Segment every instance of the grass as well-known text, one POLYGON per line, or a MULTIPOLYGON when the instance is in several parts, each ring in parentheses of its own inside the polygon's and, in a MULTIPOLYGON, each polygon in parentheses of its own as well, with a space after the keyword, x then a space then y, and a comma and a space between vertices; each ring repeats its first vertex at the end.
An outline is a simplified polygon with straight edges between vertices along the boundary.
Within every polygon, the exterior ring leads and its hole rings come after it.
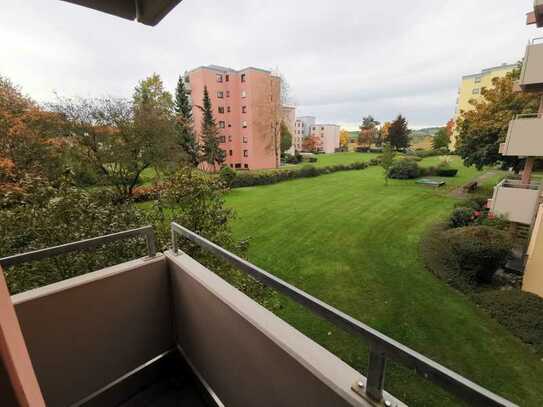
POLYGON ((304 165, 310 164, 318 167, 322 167, 335 165, 340 164, 348 164, 356 162, 365 162, 370 160, 380 155, 377 153, 366 153, 349 152, 345 153, 325 154, 318 154, 314 156, 318 159, 316 163, 311 163, 305 162, 298 164, 288 164, 281 168, 287 168, 300 167, 304 165))
MULTIPOLYGON (((426 229, 449 214, 455 202, 449 191, 482 174, 477 170, 463 167, 457 157, 451 164, 460 169, 458 177, 447 179, 447 185, 437 190, 418 185, 413 181, 390 181, 388 187, 384 185, 381 167, 371 167, 362 171, 340 172, 311 179, 294 180, 273 185, 236 189, 227 194, 227 205, 235 209, 238 216, 232 225, 236 238, 250 239, 249 260, 287 281, 487 388, 523 406, 543 406, 543 360, 460 293, 453 290, 424 269, 419 253, 419 242, 426 229)), ((286 299, 281 298, 282 307, 277 312, 281 317, 362 372, 366 370, 367 350, 363 341, 349 336, 286 299)), ((412 406, 454 406, 460 404, 436 386, 427 383, 413 373, 389 363, 385 385, 388 391, 412 406)), ((368 155, 355 153, 319 157, 321 165, 368 155)), ((422 161, 420 165, 435 165, 439 159, 434 157, 422 161)), ((498 173, 484 183, 495 182, 502 174, 498 173)))

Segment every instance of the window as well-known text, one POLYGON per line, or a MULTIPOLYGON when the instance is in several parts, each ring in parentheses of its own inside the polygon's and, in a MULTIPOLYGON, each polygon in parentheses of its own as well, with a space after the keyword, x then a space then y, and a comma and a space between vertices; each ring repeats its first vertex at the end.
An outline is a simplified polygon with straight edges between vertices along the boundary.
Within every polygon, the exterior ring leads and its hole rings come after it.
POLYGON ((243 150, 243 155, 244 157, 248 157, 248 150, 243 150))
POLYGON ((321 130, 324 130, 324 127, 321 127, 321 130))
POLYGON ((226 74, 225 77, 225 82, 229 82, 229 74, 226 74))
POLYGON ((233 150, 229 150, 229 156, 232 156, 233 154, 233 150))
POLYGON ((225 128, 225 122, 223 121, 219 121, 219 128, 225 128))
POLYGON ((241 97, 244 98, 248 97, 247 96, 246 91, 242 91, 241 93, 241 97))
POLYGON ((224 114, 224 107, 220 106, 219 108, 218 106, 218 113, 223 114, 224 114))
POLYGON ((231 111, 231 107, 229 106, 227 106, 227 112, 230 113, 231 111))
POLYGON ((248 164, 244 164, 244 168, 247 169, 249 168, 248 164))
POLYGON ((230 128, 233 126, 229 123, 228 126, 230 128))
POLYGON ((242 121, 242 128, 247 128, 247 121, 242 121))
POLYGON ((188 75, 184 77, 184 82, 186 83, 190 83, 190 78, 188 75))
POLYGON ((217 93, 217 97, 222 99, 224 97, 224 93, 222 91, 218 91, 217 93))
POLYGON ((247 136, 243 136, 242 141, 244 142, 242 143, 247 143, 248 141, 248 140, 247 136))
POLYGON ((247 113, 247 106, 241 106, 241 113, 247 113))
POLYGON ((217 74, 216 76, 217 82, 222 83, 223 81, 223 76, 221 74, 217 74))
POLYGON ((476 83, 480 83, 481 81, 481 77, 479 76, 477 76, 474 81, 476 83))
POLYGON ((240 163, 236 163, 235 166, 235 168, 241 168, 241 164, 240 163))
POLYGON ((241 82, 246 82, 246 74, 241 74, 241 82))
POLYGON ((480 94, 480 89, 478 88, 476 88, 472 90, 472 94, 480 94))
POLYGON ((218 138, 220 143, 225 143, 225 136, 219 136, 219 138, 218 138))
POLYGON ((228 137, 228 142, 232 142, 232 137, 230 134, 228 137))
POLYGON ((227 90, 226 93, 226 97, 229 98, 230 96, 230 91, 227 90))

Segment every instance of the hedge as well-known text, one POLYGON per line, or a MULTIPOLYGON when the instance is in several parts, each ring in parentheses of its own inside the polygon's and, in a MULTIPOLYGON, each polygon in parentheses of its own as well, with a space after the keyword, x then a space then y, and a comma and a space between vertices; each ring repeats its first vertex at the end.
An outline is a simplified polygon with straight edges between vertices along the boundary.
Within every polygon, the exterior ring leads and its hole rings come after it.
POLYGON ((511 289, 507 290, 496 290, 485 292, 474 297, 476 301, 479 305, 502 325, 508 329, 513 334, 518 337, 524 342, 533 345, 539 352, 543 351, 543 298, 531 293, 521 291, 517 289, 511 289))
POLYGON ((233 188, 272 184, 293 179, 313 177, 340 171, 357 170, 361 170, 367 168, 370 164, 363 162, 356 162, 349 164, 340 164, 332 166, 322 167, 316 167, 312 165, 306 165, 301 168, 272 170, 266 171, 241 171, 237 172, 235 177, 231 180, 230 185, 233 188))

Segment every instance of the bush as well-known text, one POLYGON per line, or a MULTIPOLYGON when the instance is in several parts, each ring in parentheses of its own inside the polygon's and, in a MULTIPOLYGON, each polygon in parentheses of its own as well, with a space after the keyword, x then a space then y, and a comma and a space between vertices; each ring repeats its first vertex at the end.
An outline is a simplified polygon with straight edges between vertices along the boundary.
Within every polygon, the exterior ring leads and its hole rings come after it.
POLYGON ((319 171, 315 166, 311 165, 305 165, 300 169, 299 173, 300 177, 304 178, 305 177, 315 177, 320 175, 319 171))
POLYGON ((450 168, 438 168, 437 170, 437 174, 438 176, 447 177, 453 177, 457 175, 458 171, 458 169, 450 168))
POLYGON ((311 163, 316 163, 318 161, 317 157, 309 157, 308 156, 307 161, 311 163))
POLYGON ((496 290, 490 291, 477 295, 475 298, 479 305, 501 324, 508 329, 511 333, 519 338, 524 342, 529 344, 535 346, 537 350, 543 351, 543 298, 534 294, 514 289, 508 290, 496 290))
POLYGON ((355 151, 361 153, 366 153, 370 151, 370 148, 368 147, 357 146, 355 151))
POLYGON ((231 167, 227 166, 223 166, 220 171, 219 173, 219 177, 221 181, 223 181, 225 185, 229 187, 232 185, 233 181, 236 177, 237 173, 231 167))
POLYGON ((389 178, 398 179, 410 179, 417 178, 420 172, 418 165, 415 161, 401 159, 394 162, 390 168, 388 174, 389 178))
POLYGON ((459 268, 462 272, 467 282, 473 285, 479 284, 490 283, 494 274, 500 266, 504 264, 512 249, 512 243, 507 233, 487 226, 469 226, 449 230, 444 233, 444 238, 450 249, 459 268))
POLYGON ((449 219, 448 224, 450 228, 456 228, 468 226, 474 222, 475 218, 475 210, 471 208, 465 207, 456 207, 453 211, 449 219))

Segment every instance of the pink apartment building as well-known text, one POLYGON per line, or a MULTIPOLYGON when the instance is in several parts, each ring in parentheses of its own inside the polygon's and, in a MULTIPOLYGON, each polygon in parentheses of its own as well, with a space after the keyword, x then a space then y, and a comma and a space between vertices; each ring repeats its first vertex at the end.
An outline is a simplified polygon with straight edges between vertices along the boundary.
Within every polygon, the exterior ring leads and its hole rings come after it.
POLYGON ((220 147, 225 151, 226 159, 225 164, 235 169, 256 169, 275 168, 279 167, 280 151, 280 126, 282 115, 282 108, 280 98, 281 79, 266 70, 250 67, 238 71, 230 68, 212 65, 195 68, 185 74, 185 81, 192 100, 194 122, 196 133, 200 133, 203 113, 202 106, 204 87, 207 86, 213 109, 213 114, 220 132, 220 147))

